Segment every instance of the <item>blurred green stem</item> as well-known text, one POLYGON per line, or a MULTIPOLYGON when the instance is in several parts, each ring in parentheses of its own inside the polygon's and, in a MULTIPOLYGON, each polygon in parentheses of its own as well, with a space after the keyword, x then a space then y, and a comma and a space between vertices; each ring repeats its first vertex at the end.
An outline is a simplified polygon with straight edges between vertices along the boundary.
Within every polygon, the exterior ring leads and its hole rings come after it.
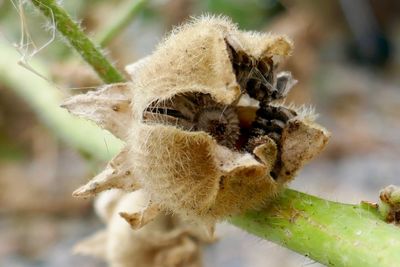
MULTIPOLYGON (((122 148, 122 142, 108 132, 99 128, 95 124, 71 115, 66 110, 59 107, 59 105, 63 99, 62 92, 56 89, 53 85, 34 73, 17 65, 20 56, 17 51, 0 36, 0 84, 11 89, 20 97, 25 100, 42 122, 55 133, 56 136, 73 147, 96 160, 103 161, 109 160, 113 156, 122 148)), ((48 66, 34 59, 32 63, 32 68, 45 77, 49 77, 48 70, 48 66)))
POLYGON ((148 0, 135 0, 137 1, 128 0, 116 14, 113 14, 113 18, 110 24, 105 27, 98 35, 97 41, 103 47, 107 46, 112 40, 126 28, 141 10, 145 7, 148 0))
POLYGON ((74 22, 64 9, 54 0, 31 0, 32 4, 36 6, 48 19, 51 23, 54 20, 56 28, 68 41, 83 58, 88 64, 92 66, 101 79, 106 83, 112 83, 124 81, 123 75, 109 62, 101 51, 86 35, 76 22, 74 22))

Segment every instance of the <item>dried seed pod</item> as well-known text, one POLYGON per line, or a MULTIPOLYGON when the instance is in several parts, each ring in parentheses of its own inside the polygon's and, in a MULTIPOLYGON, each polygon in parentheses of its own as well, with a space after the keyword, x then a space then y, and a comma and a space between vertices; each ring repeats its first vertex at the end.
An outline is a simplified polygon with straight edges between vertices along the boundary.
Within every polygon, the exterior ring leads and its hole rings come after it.
POLYGON ((85 186, 75 192, 76 196, 87 196, 112 187, 121 188, 130 191, 142 188, 157 208, 178 214, 205 223, 210 230, 215 221, 262 205, 276 195, 283 186, 296 175, 303 165, 319 153, 324 148, 330 133, 313 122, 312 116, 304 116, 302 110, 284 106, 276 101, 284 99, 294 81, 288 73, 276 73, 280 58, 290 55, 292 48, 291 42, 284 36, 241 31, 226 18, 203 17, 177 28, 161 43, 153 54, 126 68, 132 79, 132 83, 109 85, 99 91, 67 100, 64 106, 73 113, 94 120, 126 141, 126 148, 109 165, 106 170, 85 186), (115 111, 112 106, 118 101, 130 104, 131 109, 122 108, 115 111), (259 102, 259 107, 249 104, 240 100, 251 97, 259 102), (108 113, 117 115, 124 123, 115 123, 116 118, 108 113), (107 101, 97 101, 103 94, 107 95, 107 101), (117 86, 119 94, 109 94, 115 91, 117 86))
POLYGON ((92 236, 82 241, 75 246, 74 251, 76 253, 93 256, 107 261, 111 267, 158 267, 162 266, 167 267, 184 266, 201 267, 200 247, 202 243, 210 241, 201 235, 198 226, 183 224, 181 220, 168 215, 162 215, 139 230, 133 231, 130 227, 118 214, 122 212, 127 212, 131 214, 140 213, 143 208, 147 206, 149 201, 148 196, 142 189, 131 193, 126 193, 121 190, 113 190, 100 194, 96 200, 95 205, 97 213, 103 218, 106 224, 106 228, 96 233, 92 236))

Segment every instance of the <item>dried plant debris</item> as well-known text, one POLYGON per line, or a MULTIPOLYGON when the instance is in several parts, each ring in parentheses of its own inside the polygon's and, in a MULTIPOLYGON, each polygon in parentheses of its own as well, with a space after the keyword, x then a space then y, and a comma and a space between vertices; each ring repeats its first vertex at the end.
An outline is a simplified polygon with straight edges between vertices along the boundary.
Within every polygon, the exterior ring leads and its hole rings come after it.
POLYGON ((380 193, 380 198, 381 202, 379 205, 379 210, 380 212, 384 217, 387 222, 396 224, 400 224, 400 187, 392 185, 385 187, 380 193))
POLYGON ((167 215, 161 215, 141 229, 134 232, 127 223, 120 217, 120 213, 128 213, 132 214, 139 213, 147 206, 149 201, 148 196, 143 190, 127 193, 121 190, 113 190, 101 193, 95 203, 96 211, 100 217, 107 223, 107 228, 82 241, 74 247, 74 252, 79 254, 92 256, 106 260, 111 267, 176 267, 180 266, 201 267, 201 244, 210 241, 207 237, 203 236, 198 226, 192 225, 184 224, 175 217, 167 215))
MULTIPOLYGON (((152 201, 148 208, 153 216, 161 210, 175 213, 194 220, 201 221, 211 229, 216 221, 263 205, 278 193, 283 186, 293 179, 302 166, 317 155, 326 145, 329 134, 324 128, 315 123, 312 111, 283 104, 284 99, 295 82, 290 73, 277 71, 282 58, 289 56, 293 48, 291 41, 284 36, 241 31, 228 19, 221 17, 201 17, 177 28, 157 47, 153 54, 125 68, 132 78, 131 83, 106 85, 97 91, 67 99, 63 105, 71 112, 94 121, 126 142, 126 148, 109 163, 104 171, 74 193, 75 196, 89 196, 110 188, 120 188, 130 192, 142 188, 152 201)), ((138 227, 136 219, 130 220, 131 214, 123 217, 138 227)))

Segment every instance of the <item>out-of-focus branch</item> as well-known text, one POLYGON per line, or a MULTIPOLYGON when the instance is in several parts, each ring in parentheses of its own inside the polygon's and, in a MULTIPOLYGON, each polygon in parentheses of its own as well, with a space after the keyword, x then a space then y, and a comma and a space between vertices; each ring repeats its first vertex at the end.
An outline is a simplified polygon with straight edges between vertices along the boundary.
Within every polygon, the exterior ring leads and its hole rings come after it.
POLYGON ((54 21, 57 29, 68 41, 71 45, 96 72, 105 83, 112 83, 124 81, 123 75, 109 62, 101 51, 87 36, 79 26, 55 0, 31 0, 32 4, 38 8, 50 21, 54 21))
MULTIPOLYGON (((20 56, 17 51, 0 36, 0 82, 11 89, 29 105, 46 126, 50 128, 59 138, 80 151, 94 159, 104 161, 109 159, 117 153, 122 147, 122 141, 121 141, 106 131, 99 128, 95 124, 73 116, 59 106, 62 100, 62 93, 42 78, 24 68, 17 65, 20 56)), ((32 65, 35 70, 47 77, 46 66, 37 60, 33 60, 32 65)))
POLYGON ((138 0, 134 1, 127 1, 127 3, 123 5, 119 11, 114 14, 111 23, 104 28, 98 35, 97 42, 103 47, 107 46, 110 42, 126 28, 132 21, 136 16, 147 4, 148 0, 138 0))

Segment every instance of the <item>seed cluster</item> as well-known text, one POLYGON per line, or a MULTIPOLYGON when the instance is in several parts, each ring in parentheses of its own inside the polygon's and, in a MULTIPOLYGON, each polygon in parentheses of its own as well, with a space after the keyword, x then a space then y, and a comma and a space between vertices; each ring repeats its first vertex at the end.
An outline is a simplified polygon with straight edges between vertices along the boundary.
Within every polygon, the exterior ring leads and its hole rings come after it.
POLYGON ((239 137, 239 119, 233 106, 225 106, 218 103, 208 94, 195 93, 179 95, 173 97, 167 101, 153 103, 146 110, 144 116, 146 123, 154 122, 172 125, 190 131, 203 131, 208 133, 214 137, 219 144, 226 146, 230 148, 234 148, 239 137))

